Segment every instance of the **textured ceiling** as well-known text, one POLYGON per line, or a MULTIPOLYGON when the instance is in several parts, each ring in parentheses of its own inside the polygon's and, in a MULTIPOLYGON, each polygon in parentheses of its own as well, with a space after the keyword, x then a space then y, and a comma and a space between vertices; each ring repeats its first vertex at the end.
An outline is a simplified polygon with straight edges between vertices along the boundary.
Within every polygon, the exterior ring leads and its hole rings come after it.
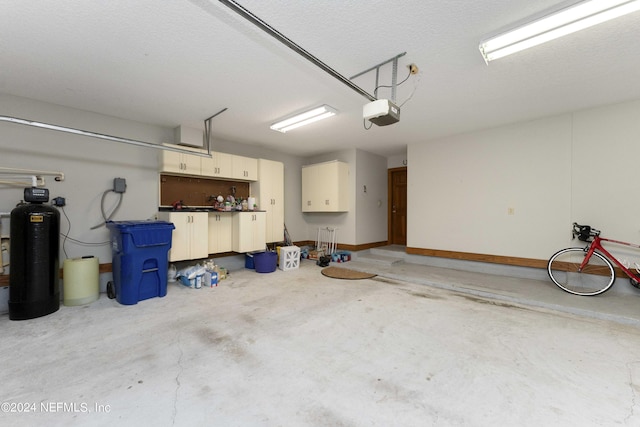
MULTIPOLYGON (((61 1, 0 0, 0 92, 167 127, 182 125, 203 128, 203 120, 225 107, 229 110, 213 120, 213 137, 264 146, 299 155, 309 155, 353 146, 384 155, 403 152, 407 144, 489 127, 640 98, 639 66, 640 62, 640 12, 485 65, 477 47, 480 40, 504 27, 557 5, 559 0, 377 0, 343 1, 237 0, 242 5, 347 78, 405 51, 398 70, 398 80, 406 78, 410 62, 418 65, 420 72, 398 88, 397 103, 403 105, 399 124, 363 129, 362 106, 369 101, 214 0, 178 0, 158 2, 153 0, 61 1), (284 134, 269 130, 270 124, 294 112, 325 103, 340 111, 336 117, 284 134)), ((354 79, 354 83, 373 94, 375 73, 354 79)), ((381 69, 380 84, 391 83, 390 65, 381 69)), ((389 98, 390 92, 382 87, 377 95, 389 98)))

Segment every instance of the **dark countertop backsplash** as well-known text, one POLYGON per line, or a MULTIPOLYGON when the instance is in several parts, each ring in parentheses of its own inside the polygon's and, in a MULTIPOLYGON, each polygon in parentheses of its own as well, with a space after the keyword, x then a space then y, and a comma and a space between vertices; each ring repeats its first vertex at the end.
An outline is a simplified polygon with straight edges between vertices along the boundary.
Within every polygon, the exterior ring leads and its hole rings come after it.
MULTIPOLYGON (((236 199, 245 199, 252 195, 250 193, 250 183, 246 182, 236 181, 219 180, 207 178, 180 176, 160 174, 160 207, 170 207, 177 201, 182 201, 183 206, 190 209, 197 208, 206 208, 213 209, 214 201, 211 197, 216 198, 219 194, 225 198, 231 194, 236 199)), ((165 210, 173 210, 172 207, 165 210)))

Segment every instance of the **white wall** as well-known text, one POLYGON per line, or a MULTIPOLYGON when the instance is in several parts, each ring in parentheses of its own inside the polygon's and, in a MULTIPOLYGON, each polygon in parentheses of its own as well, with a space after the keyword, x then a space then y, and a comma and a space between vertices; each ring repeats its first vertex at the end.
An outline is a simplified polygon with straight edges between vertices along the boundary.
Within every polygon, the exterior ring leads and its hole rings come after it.
POLYGON ((355 189, 356 211, 356 244, 362 244, 386 241, 388 232, 387 221, 388 205, 387 168, 387 158, 361 150, 356 150, 356 184, 355 189))
POLYGON ((574 139, 572 165, 572 183, 571 206, 572 220, 591 224, 610 236, 629 240, 640 243, 640 101, 575 113, 574 118, 574 139))
MULTIPOLYGON (((122 204, 113 220, 135 220, 152 218, 158 210, 158 158, 161 150, 139 147, 4 122, 0 122, 0 166, 30 169, 59 170, 65 173, 67 179, 59 183, 49 178, 46 183, 52 197, 61 196, 68 200, 64 210, 71 222, 71 237, 85 242, 106 244, 99 246, 83 246, 67 240, 64 246, 69 258, 87 255, 99 256, 101 264, 111 262, 111 250, 108 244, 110 234, 104 227, 93 231, 89 228, 101 222, 100 201, 103 192, 112 188, 114 177, 127 179, 127 188, 122 204)), ((2 94, 0 98, 0 110, 6 115, 155 143, 174 142, 174 129, 144 124, 2 94)), ((285 167, 285 222, 293 240, 308 240, 307 227, 300 212, 302 159, 263 148, 227 141, 213 141, 215 150, 246 156, 282 161, 285 167)), ((10 212, 22 198, 22 188, 0 185, 0 212, 10 212)), ((110 192, 105 205, 107 213, 114 207, 117 197, 110 192)), ((61 230, 67 232, 68 222, 62 215, 61 230)), ((8 218, 3 218, 3 232, 8 222, 8 218)))
MULTIPOLYGON (((51 198, 58 196, 65 197, 67 205, 64 209, 69 221, 61 214, 61 232, 67 232, 71 223, 70 235, 75 239, 92 244, 101 243, 106 244, 86 246, 67 240, 64 247, 69 258, 87 255, 97 256, 102 263, 111 262, 111 250, 108 244, 110 235, 105 226, 95 230, 89 229, 103 221, 100 208, 101 197, 104 191, 113 188, 113 179, 119 177, 127 179, 127 187, 121 206, 113 220, 139 220, 152 218, 157 210, 158 196, 157 150, 101 140, 4 122, 0 122, 0 166, 7 167, 62 171, 66 176, 62 183, 49 178, 46 186, 49 190, 51 198)), ((10 96, 2 95, 0 99, 0 110, 6 115, 157 143, 171 141, 173 137, 172 130, 114 118, 10 96)), ((11 211, 22 198, 22 188, 0 185, 0 211, 11 211)), ((115 205, 118 198, 112 192, 106 199, 105 207, 108 214, 115 205)), ((61 260, 65 257, 63 250, 61 260)))
POLYGON ((406 149, 405 152, 401 154, 390 156, 388 157, 387 162, 387 168, 391 169, 394 168, 404 167, 408 166, 406 149))
POLYGON ((640 241, 639 199, 634 196, 638 188, 637 161, 640 157, 640 101, 568 114, 408 146, 408 246, 413 247, 542 259, 546 259, 558 249, 571 245, 570 226, 573 221, 589 223, 609 235, 623 240, 640 241), (509 215, 509 208, 513 208, 513 215, 509 215))

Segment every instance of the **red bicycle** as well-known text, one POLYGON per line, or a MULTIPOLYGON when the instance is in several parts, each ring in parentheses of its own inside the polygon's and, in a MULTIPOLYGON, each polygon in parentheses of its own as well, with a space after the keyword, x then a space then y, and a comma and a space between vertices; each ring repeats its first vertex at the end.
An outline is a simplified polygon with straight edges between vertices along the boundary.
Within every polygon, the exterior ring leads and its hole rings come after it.
POLYGON ((618 259, 602 246, 602 242, 607 242, 640 250, 640 245, 600 237, 601 232, 587 225, 581 225, 573 223, 572 235, 580 240, 588 243, 586 247, 570 247, 556 252, 548 261, 547 270, 550 278, 561 289, 572 294, 584 296, 592 296, 602 294, 612 287, 616 277, 613 263, 628 276, 632 285, 640 289, 640 265, 636 263, 634 272, 629 267, 629 263, 618 259))

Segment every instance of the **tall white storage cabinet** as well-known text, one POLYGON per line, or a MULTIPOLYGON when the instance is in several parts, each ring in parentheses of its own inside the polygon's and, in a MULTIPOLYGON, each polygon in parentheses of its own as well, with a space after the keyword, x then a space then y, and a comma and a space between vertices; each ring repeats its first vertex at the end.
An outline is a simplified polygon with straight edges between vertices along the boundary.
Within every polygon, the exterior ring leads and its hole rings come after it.
POLYGON ((259 205, 259 209, 266 211, 266 243, 278 242, 284 240, 284 165, 280 162, 263 159, 258 159, 258 181, 252 185, 252 192, 257 198, 259 205))
POLYGON ((265 238, 266 212, 238 212, 233 215, 233 251, 241 253, 264 250, 266 245, 265 238))
POLYGON ((172 233, 172 244, 169 253, 169 261, 177 261, 204 258, 208 257, 208 212, 158 212, 158 219, 174 223, 175 228, 172 233))
POLYGON ((348 190, 348 183, 349 169, 347 163, 338 160, 316 164, 303 166, 302 171, 302 212, 347 212, 349 209, 348 190))

